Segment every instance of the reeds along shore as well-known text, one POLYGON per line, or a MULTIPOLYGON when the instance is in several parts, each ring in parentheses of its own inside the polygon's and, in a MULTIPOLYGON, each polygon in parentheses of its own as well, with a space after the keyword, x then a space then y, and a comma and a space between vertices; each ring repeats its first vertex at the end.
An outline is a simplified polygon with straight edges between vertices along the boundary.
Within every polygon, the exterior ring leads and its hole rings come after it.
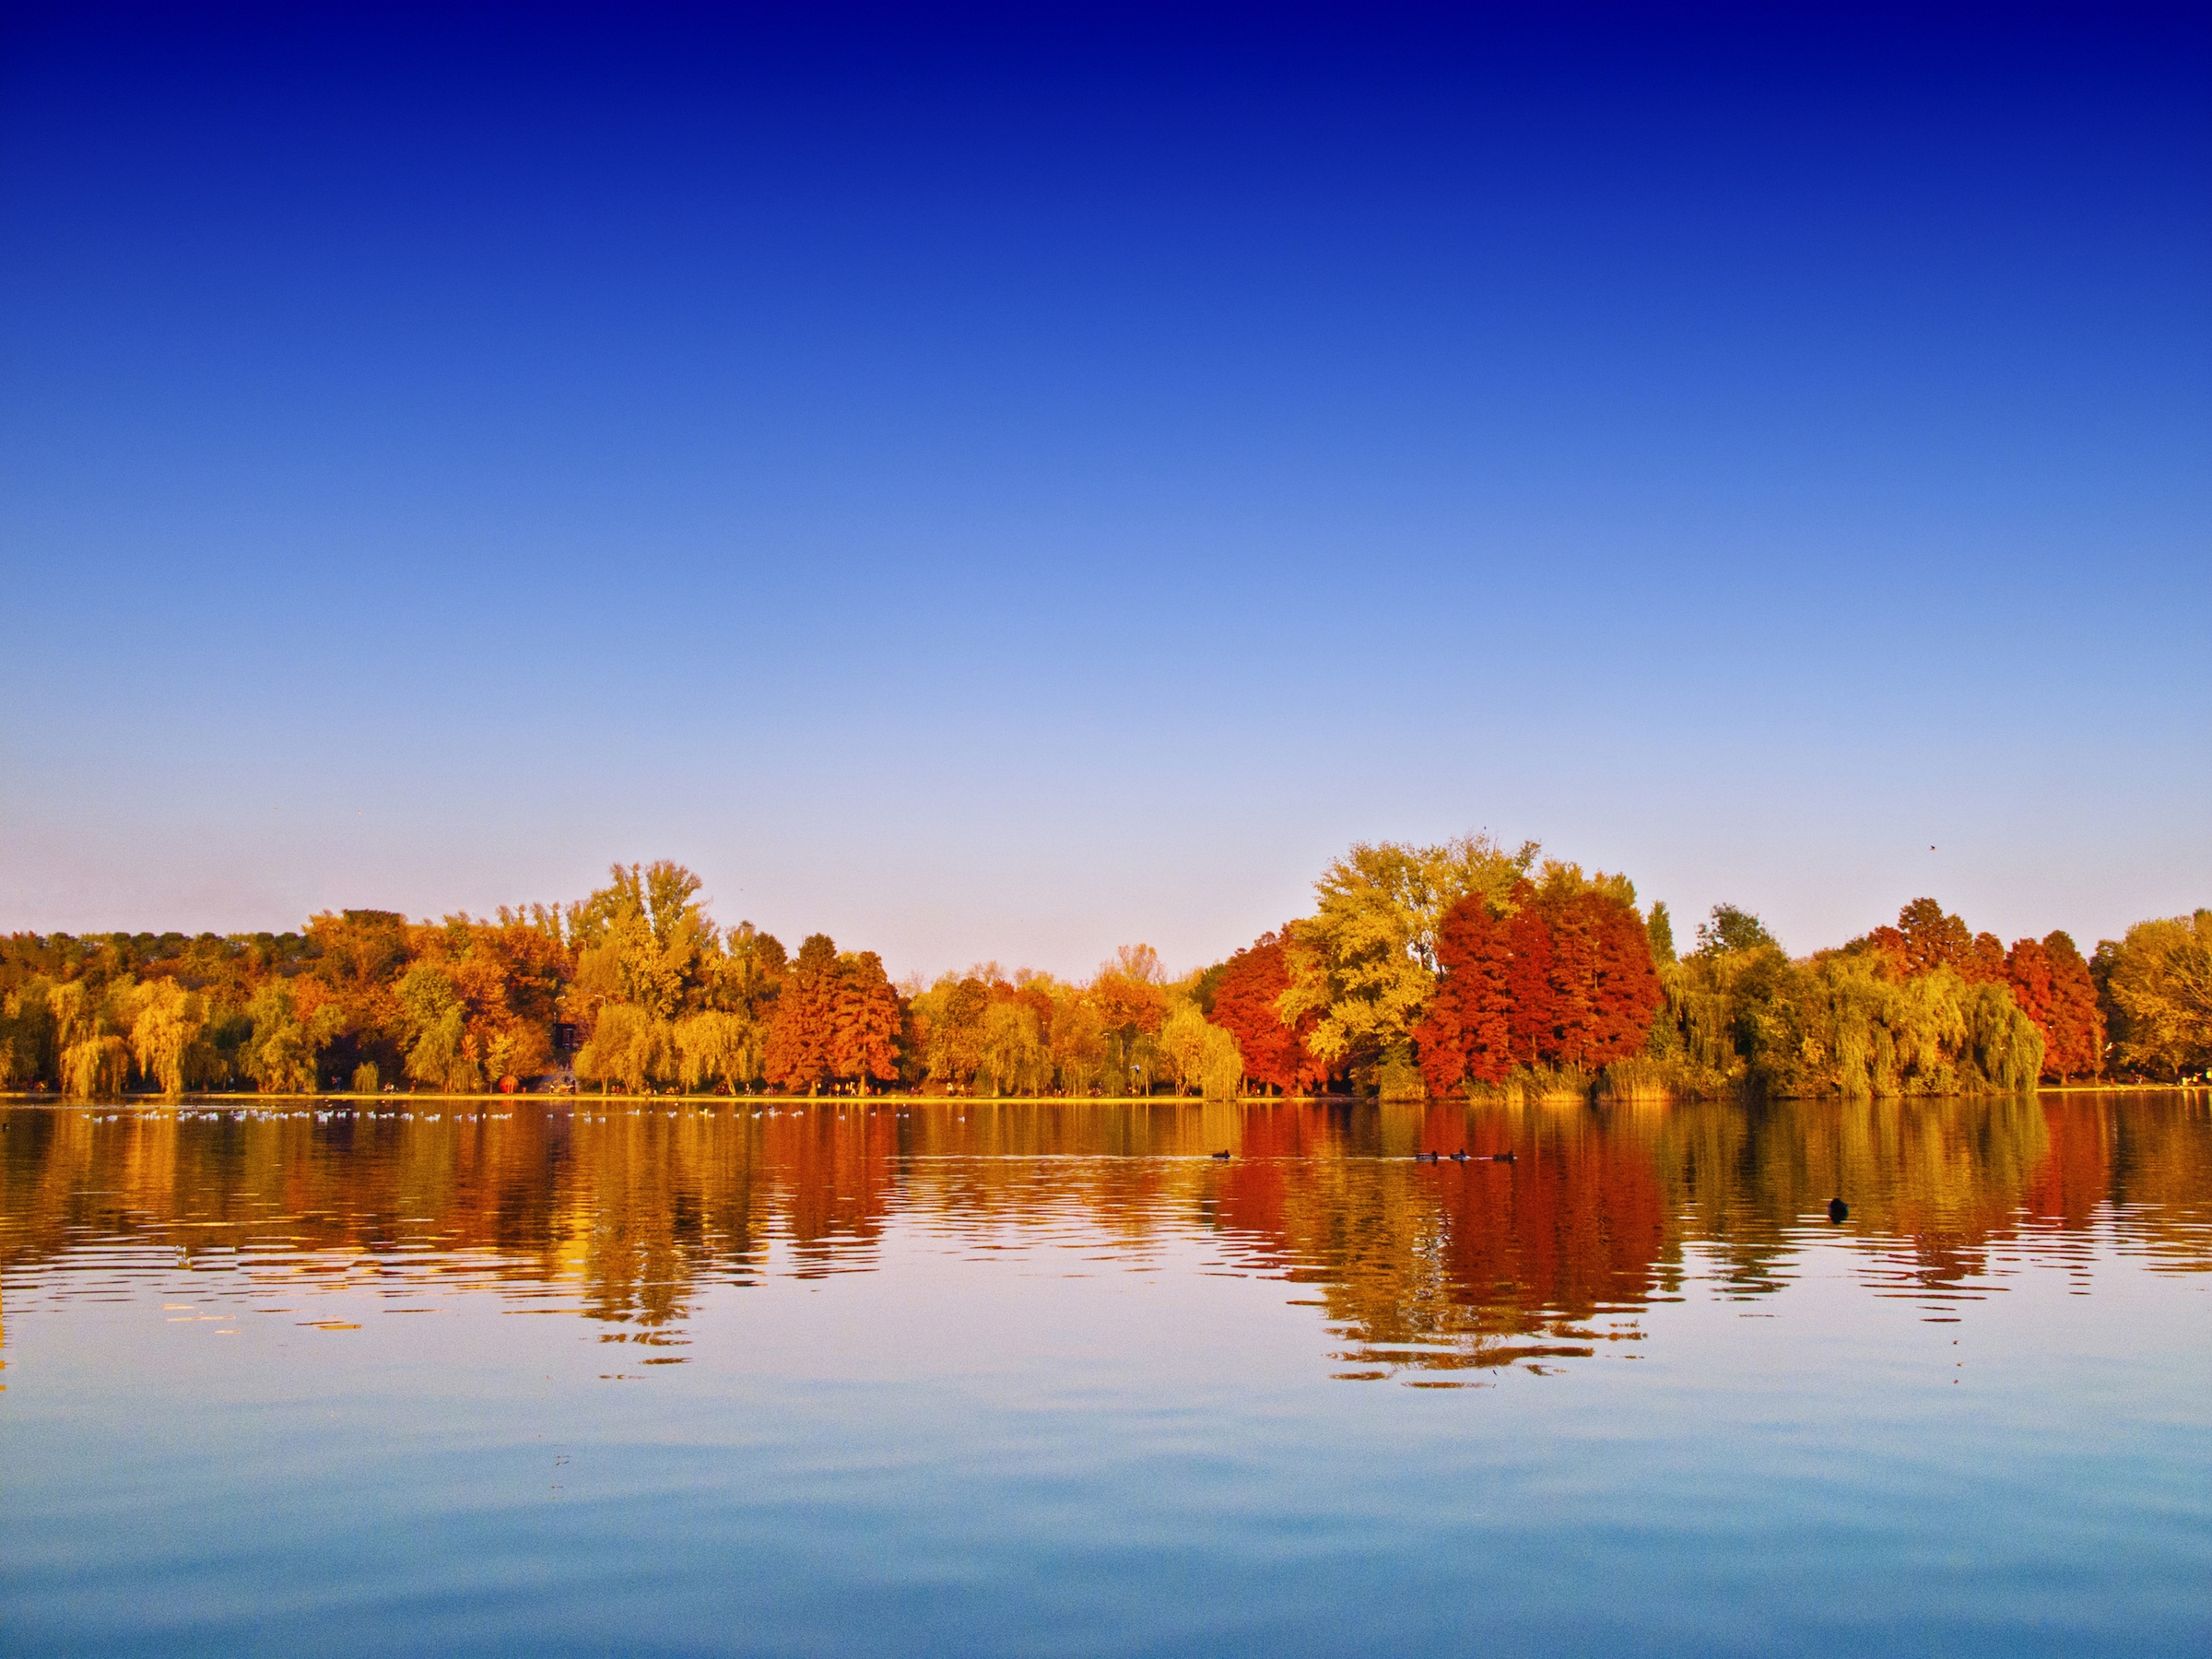
POLYGON ((615 868, 609 885, 579 902, 418 923, 378 910, 320 913, 297 935, 14 935, 0 942, 0 1089, 52 1099, 220 1093, 477 1096, 562 1088, 629 1096, 831 1098, 888 1092, 1067 1100, 1191 1095, 1632 1102, 1753 1096, 1865 1098, 2019 1091, 2041 1083, 2183 1082, 2212 1067, 2212 911, 2138 924, 2085 958, 2064 932, 2005 946, 1925 899, 1845 945, 1792 958, 1752 914, 1718 905, 1680 955, 1665 905, 1640 906, 1631 882, 1472 837, 1434 847, 1358 844, 1322 873, 1313 909, 1212 966, 1171 978, 1147 946, 1125 947, 1083 982, 994 965, 892 984, 878 957, 812 935, 794 953, 749 923, 718 926, 698 900, 698 878, 673 864, 615 868))

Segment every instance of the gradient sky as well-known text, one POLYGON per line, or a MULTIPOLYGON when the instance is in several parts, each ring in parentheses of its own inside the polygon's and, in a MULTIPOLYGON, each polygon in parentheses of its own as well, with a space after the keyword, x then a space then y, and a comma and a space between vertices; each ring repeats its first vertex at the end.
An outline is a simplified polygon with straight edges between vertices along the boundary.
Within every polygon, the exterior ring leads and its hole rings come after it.
POLYGON ((2064 926, 2090 941, 2212 900, 2212 26, 2202 7, 995 8, 7 8, 0 71, 0 929, 283 928, 326 906, 443 912, 582 895, 615 859, 677 858, 702 873, 717 916, 880 950, 895 974, 994 959, 1074 972, 1141 938, 1178 969, 1216 959, 1304 907, 1321 865, 1355 839, 1433 839, 1477 829, 1630 876, 1688 923, 1721 899, 1759 911, 1795 951, 1842 941, 1925 892, 2007 938, 2064 926))

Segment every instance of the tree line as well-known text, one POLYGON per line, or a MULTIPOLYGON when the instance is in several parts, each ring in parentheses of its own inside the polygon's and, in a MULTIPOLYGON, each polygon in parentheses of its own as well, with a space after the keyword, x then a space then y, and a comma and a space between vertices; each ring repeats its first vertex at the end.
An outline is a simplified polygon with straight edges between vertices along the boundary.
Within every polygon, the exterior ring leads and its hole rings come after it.
POLYGON ((1432 846, 1358 843, 1322 873, 1312 909, 1215 965, 1171 979, 1148 946, 1124 947, 1084 982, 994 965, 894 985, 878 957, 811 935, 794 954, 749 922, 721 927, 700 903, 699 877, 673 863, 613 867, 608 885, 579 901, 417 923, 380 910, 324 912, 287 935, 12 935, 0 943, 0 1087, 91 1098, 127 1091, 479 1091, 561 1082, 612 1091, 928 1092, 1010 1096, 1330 1092, 1384 1096, 1876 1096, 2000 1091, 2095 1077, 2174 1081, 2212 1068, 2212 911, 2140 923, 2085 958, 2065 932, 2004 945, 1924 898, 1845 945, 1793 959, 1753 914, 1720 904, 1678 955, 1666 905, 1640 906, 1632 882, 1476 836, 1432 846))

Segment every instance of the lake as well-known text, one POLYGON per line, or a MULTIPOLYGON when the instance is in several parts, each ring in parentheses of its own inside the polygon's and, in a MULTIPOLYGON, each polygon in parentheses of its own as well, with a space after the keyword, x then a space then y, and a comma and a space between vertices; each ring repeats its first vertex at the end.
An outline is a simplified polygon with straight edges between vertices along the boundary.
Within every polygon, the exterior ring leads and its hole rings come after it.
POLYGON ((1524 1110, 1255 1102, 298 1100, 0 1112, 0 1648, 18 1654, 571 1654, 2190 1653, 2212 1652, 2212 1116, 2203 1092, 1953 1100, 1524 1110))

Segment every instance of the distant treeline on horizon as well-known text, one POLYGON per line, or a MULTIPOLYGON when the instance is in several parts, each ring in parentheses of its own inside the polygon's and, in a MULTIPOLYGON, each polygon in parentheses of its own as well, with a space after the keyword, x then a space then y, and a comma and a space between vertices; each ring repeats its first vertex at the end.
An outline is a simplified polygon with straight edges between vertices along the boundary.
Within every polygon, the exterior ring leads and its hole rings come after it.
POLYGON ((1170 980, 1149 946, 1124 946, 1086 982, 994 965, 894 986, 877 957, 814 934, 794 953, 749 923, 719 927, 698 903, 699 878, 673 863, 613 867, 610 884, 580 901, 413 924, 395 912, 353 910, 314 915, 299 935, 12 935, 0 944, 0 1088, 81 1097, 254 1088, 276 1094, 421 1088, 446 1093, 576 1084, 624 1091, 870 1092, 889 1088, 996 1096, 1300 1093, 1523 1099, 1981 1093, 2102 1077, 2177 1082, 2212 1067, 2212 910, 2139 923, 2085 958, 2065 932, 2004 945, 1924 898, 1844 946, 1791 959, 1753 914, 1720 904, 1679 954, 1665 904, 1640 908, 1630 881, 1470 836, 1436 846, 1358 843, 1316 881, 1314 909, 1213 966, 1170 980))

